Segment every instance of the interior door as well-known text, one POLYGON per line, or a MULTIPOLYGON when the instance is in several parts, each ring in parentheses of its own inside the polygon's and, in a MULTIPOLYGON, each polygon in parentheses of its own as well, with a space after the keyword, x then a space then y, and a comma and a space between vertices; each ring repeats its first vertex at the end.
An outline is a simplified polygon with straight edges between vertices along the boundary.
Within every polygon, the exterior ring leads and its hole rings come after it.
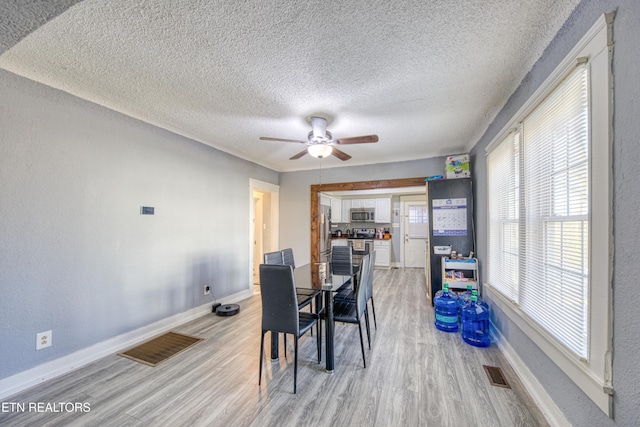
POLYGON ((404 204, 404 240, 404 268, 426 268, 426 255, 428 232, 428 211, 426 201, 406 201, 404 204))

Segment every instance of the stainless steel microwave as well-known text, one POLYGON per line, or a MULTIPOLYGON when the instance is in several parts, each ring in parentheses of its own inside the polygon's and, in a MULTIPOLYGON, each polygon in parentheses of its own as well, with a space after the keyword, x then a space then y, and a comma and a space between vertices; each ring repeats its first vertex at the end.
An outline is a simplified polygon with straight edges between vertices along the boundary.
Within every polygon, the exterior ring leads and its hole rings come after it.
POLYGON ((375 222, 375 208, 354 208, 350 210, 351 222, 375 222))

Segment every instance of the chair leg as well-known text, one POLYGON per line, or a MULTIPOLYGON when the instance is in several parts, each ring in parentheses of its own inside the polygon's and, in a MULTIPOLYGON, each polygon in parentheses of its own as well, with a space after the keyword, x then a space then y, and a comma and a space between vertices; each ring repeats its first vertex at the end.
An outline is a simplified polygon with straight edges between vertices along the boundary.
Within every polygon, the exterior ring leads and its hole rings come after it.
POLYGON ((371 302, 372 310, 373 314, 374 322, 375 329, 377 330, 377 324, 375 311, 375 307, 373 298, 372 297, 370 298, 371 302))
MULTIPOLYGON (((309 305, 310 309, 310 313, 313 313, 313 302, 312 299, 309 305)), ((313 328, 310 328, 310 335, 313 336, 313 328)))
POLYGON ((322 335, 322 322, 323 322, 322 318, 319 318, 317 325, 318 330, 317 331, 318 336, 320 353, 319 356, 319 363, 321 360, 321 355, 322 335))
POLYGON ((295 339, 294 354, 294 394, 296 394, 297 384, 297 379, 298 359, 298 338, 295 339))
POLYGON ((370 326, 369 319, 368 308, 365 308, 364 315, 365 319, 365 323, 366 327, 367 337, 369 349, 371 349, 370 340, 370 326))
POLYGON ((261 337, 260 359, 259 370, 259 385, 261 385, 262 370, 263 366, 264 346, 264 342, 265 330, 262 330, 261 337))
POLYGON ((366 364, 365 353, 363 338, 361 322, 359 321, 358 323, 360 339, 361 349, 362 353, 363 361, 364 368, 366 368, 366 364))
POLYGON ((287 334, 285 333, 283 333, 284 345, 284 353, 286 359, 287 353, 287 334))
POLYGON ((318 327, 317 334, 317 338, 316 336, 317 341, 318 361, 318 363, 321 363, 321 335, 320 326, 321 322, 319 319, 317 323, 316 324, 317 329, 318 327))

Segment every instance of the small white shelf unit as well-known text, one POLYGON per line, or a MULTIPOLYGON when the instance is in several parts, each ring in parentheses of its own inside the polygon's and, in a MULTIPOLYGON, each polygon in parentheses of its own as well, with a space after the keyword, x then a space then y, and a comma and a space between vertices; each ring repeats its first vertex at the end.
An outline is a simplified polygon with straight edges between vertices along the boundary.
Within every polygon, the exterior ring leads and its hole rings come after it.
POLYGON ((442 257, 442 276, 443 286, 446 282, 450 289, 459 290, 466 290, 468 285, 472 285, 472 289, 478 290, 478 262, 476 258, 464 259, 451 259, 447 257, 442 257))

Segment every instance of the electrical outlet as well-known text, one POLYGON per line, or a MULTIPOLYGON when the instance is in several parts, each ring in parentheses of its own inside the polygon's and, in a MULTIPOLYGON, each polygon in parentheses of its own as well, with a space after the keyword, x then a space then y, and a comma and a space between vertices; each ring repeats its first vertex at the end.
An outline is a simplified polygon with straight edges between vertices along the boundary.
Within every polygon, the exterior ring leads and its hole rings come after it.
POLYGON ((210 293, 210 286, 208 285, 204 285, 203 288, 203 294, 205 295, 209 295, 210 293))
POLYGON ((52 331, 50 330, 45 332, 39 333, 36 336, 36 350, 40 350, 44 348, 49 347, 52 345, 52 331))

